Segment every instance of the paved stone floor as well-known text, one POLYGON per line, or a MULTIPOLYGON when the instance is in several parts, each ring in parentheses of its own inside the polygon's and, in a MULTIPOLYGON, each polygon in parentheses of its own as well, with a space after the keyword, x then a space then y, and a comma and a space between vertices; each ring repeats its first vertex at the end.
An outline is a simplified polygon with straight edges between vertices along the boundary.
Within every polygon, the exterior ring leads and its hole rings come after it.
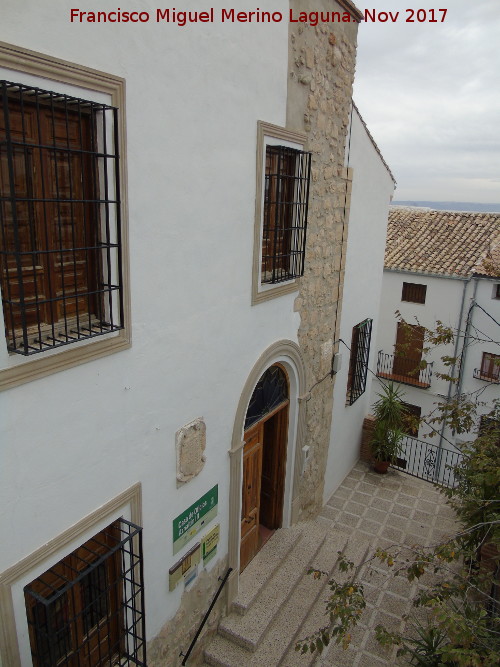
MULTIPOLYGON (((362 534, 373 542, 373 551, 378 547, 387 548, 393 545, 430 545, 439 543, 446 536, 454 533, 456 528, 454 513, 445 503, 445 496, 429 483, 390 469, 387 475, 378 475, 366 463, 359 462, 328 501, 320 515, 322 521, 345 530, 362 534)), ((388 568, 376 561, 362 567, 357 577, 364 585, 367 607, 360 622, 353 632, 351 645, 346 651, 336 646, 330 646, 318 664, 322 666, 374 667, 399 664, 395 658, 395 650, 387 650, 377 643, 374 636, 374 627, 380 623, 392 630, 403 628, 402 616, 412 609, 411 599, 425 582, 411 583, 404 577, 388 574, 388 568)))

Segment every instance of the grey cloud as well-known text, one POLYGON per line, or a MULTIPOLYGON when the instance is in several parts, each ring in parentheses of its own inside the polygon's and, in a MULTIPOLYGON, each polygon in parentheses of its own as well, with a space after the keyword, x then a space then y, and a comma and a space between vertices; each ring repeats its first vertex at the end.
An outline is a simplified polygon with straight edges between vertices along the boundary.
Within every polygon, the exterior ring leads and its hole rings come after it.
MULTIPOLYGON (((478 0, 474 3, 464 0, 452 0, 445 23, 429 24, 360 24, 358 38, 358 62, 354 90, 354 98, 384 156, 395 173, 399 185, 397 197, 403 199, 453 199, 483 202, 500 202, 500 190, 497 185, 500 172, 500 52, 498 45, 500 30, 500 14, 497 0, 478 0)), ((376 7, 381 11, 399 11, 404 18, 408 2, 385 0, 376 7)), ((361 9, 373 8, 373 4, 358 3, 361 9)))

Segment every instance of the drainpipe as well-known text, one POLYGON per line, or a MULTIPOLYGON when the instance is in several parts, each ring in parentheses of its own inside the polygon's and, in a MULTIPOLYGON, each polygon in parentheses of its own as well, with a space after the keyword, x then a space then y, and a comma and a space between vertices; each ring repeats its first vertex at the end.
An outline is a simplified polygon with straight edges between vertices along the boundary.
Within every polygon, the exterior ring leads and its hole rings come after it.
MULTIPOLYGON (((459 334, 462 322, 465 303, 465 299, 468 286, 472 278, 472 276, 464 281, 463 290, 456 336, 453 357, 457 359, 460 335, 459 334)), ((469 317, 464 334, 463 354, 459 370, 459 376, 456 395, 460 392, 462 383, 464 363, 467 349, 466 345, 470 328, 470 320, 469 317)), ((439 471, 441 466, 443 443, 445 427, 445 422, 443 422, 441 427, 435 471, 435 479, 437 482, 439 475, 439 471)), ((452 394, 453 386, 453 382, 449 380, 446 402, 449 403, 452 394)), ((475 278, 475 285, 472 300, 473 304, 475 301, 478 281, 475 278)), ((456 361, 451 368, 450 376, 453 377, 455 372, 456 361)))
POLYGON ((460 394, 462 386, 463 380, 463 371, 465 367, 465 361, 467 353, 467 345, 472 321, 473 309, 476 304, 476 298, 479 279, 474 277, 475 282, 471 305, 470 315, 467 319, 466 328, 464 334, 464 341, 463 345, 461 361, 459 373, 459 382, 458 380, 456 395, 460 394))

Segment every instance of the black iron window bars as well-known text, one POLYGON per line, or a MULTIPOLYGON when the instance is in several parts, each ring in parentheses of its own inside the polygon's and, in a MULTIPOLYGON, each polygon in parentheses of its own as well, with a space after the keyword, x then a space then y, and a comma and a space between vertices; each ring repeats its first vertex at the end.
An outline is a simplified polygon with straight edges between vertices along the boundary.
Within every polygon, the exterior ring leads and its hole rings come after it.
POLYGON ((351 343, 351 349, 348 380, 347 403, 351 405, 365 392, 366 386, 372 326, 372 319, 367 319, 353 328, 351 343))
POLYGON ((304 267, 311 161, 311 153, 282 146, 267 145, 266 150, 265 183, 263 217, 261 282, 273 284, 293 279, 303 275, 304 267))
POLYGON ((32 659, 35 667, 46 667, 88 665, 146 666, 145 626, 141 528, 124 519, 119 519, 25 587, 25 595, 32 659))
POLYGON ((123 312, 118 125, 118 110, 111 106, 8 81, 0 81, 0 278, 8 351, 27 355, 123 329, 123 312))

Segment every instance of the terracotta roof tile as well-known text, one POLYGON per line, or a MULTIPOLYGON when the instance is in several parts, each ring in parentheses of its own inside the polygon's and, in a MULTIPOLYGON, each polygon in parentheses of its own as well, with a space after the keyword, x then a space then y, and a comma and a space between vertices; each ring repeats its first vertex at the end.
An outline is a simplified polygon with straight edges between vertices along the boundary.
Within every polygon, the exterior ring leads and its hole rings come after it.
POLYGON ((389 214, 387 240, 385 258, 385 267, 390 269, 466 277, 474 274, 500 278, 500 214, 441 211, 437 210, 391 206, 389 214))

